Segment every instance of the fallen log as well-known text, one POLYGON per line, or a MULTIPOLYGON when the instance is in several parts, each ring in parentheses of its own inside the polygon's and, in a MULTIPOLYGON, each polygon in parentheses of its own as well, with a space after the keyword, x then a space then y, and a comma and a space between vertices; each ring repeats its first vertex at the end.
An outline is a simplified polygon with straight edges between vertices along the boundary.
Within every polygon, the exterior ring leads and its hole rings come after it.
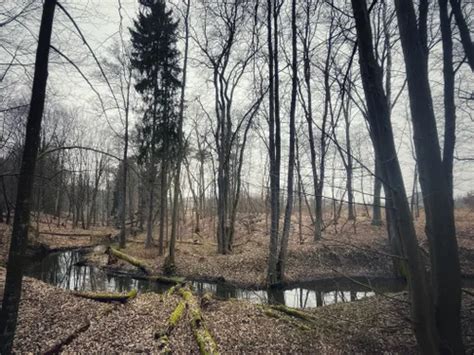
POLYGON ((309 322, 312 322, 316 319, 310 315, 296 309, 292 308, 282 305, 269 305, 268 307, 290 316, 309 322))
POLYGON ((150 274, 151 273, 147 264, 143 261, 131 256, 111 247, 109 247, 108 252, 112 255, 131 264, 132 265, 139 268, 141 270, 146 274, 150 274))
POLYGON ((183 317, 186 311, 186 301, 182 300, 173 311, 169 317, 166 324, 164 328, 155 332, 154 337, 159 341, 159 345, 163 353, 170 353, 169 342, 169 337, 172 331, 183 317))
POLYGON ((118 293, 96 292, 83 292, 73 291, 72 293, 74 296, 93 300, 101 302, 119 302, 124 303, 133 298, 137 295, 137 289, 132 289, 131 291, 125 294, 123 293, 118 293))
POLYGON ((40 231, 39 234, 42 235, 62 236, 67 237, 93 237, 108 238, 112 237, 110 233, 103 234, 85 233, 80 233, 62 232, 44 231, 40 231))
POLYGON ((202 316, 201 309, 197 300, 190 290, 182 287, 179 291, 186 302, 187 303, 191 318, 191 327, 201 355, 207 355, 218 354, 217 344, 216 343, 206 326, 204 320, 202 316))

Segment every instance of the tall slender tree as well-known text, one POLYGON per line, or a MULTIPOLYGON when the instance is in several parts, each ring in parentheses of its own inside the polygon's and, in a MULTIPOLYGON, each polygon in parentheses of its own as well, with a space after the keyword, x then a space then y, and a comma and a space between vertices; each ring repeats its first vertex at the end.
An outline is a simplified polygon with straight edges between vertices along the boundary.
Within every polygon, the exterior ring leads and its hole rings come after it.
MULTIPOLYGON (((414 142, 426 218, 426 232, 430 246, 432 285, 434 293, 434 300, 436 315, 436 322, 441 340, 441 352, 458 353, 464 353, 462 338, 460 313, 461 305, 461 274, 454 216, 454 205, 442 159, 429 81, 425 47, 423 33, 418 31, 423 19, 417 19, 414 8, 413 1, 406 0, 402 1, 396 0, 395 4, 406 70, 409 97, 414 136, 414 142)), ((453 137, 447 137, 449 141, 453 137)))
POLYGON ((26 129, 26 133, 19 178, 13 226, 4 289, 4 293, 0 315, 0 354, 11 354, 16 329, 19 305, 20 303, 25 253, 28 240, 28 232, 35 170, 38 150, 40 143, 40 133, 46 93, 46 88, 48 73, 48 61, 56 0, 45 0, 43 7, 35 64, 32 93, 26 129))

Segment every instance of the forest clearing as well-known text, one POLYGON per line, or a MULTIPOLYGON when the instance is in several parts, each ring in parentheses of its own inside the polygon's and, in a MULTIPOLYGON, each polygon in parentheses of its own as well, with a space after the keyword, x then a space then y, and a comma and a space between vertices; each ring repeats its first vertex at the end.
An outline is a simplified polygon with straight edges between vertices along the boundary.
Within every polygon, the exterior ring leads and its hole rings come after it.
POLYGON ((0 2, 0 354, 25 353, 198 353, 202 355, 224 353, 474 354, 474 186, 473 125, 474 79, 473 3, 464 0, 8 0, 0 2))

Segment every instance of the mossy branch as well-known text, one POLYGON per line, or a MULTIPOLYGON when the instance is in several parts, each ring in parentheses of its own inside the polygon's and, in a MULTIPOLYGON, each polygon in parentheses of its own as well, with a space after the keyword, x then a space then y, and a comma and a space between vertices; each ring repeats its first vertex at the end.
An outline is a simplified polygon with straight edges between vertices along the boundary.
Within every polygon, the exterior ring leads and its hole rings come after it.
POLYGON ((273 309, 286 314, 293 317, 309 322, 314 322, 314 317, 304 312, 297 310, 293 308, 287 307, 283 305, 270 305, 267 307, 269 307, 273 309))
POLYGON ((111 247, 108 250, 110 254, 122 260, 127 262, 143 271, 145 273, 150 275, 150 271, 148 265, 143 261, 131 256, 111 247))
POLYGON ((117 293, 95 292, 72 292, 73 295, 78 297, 85 298, 97 301, 104 302, 120 302, 124 303, 133 298, 137 295, 137 289, 132 289, 131 291, 125 294, 121 293, 117 293))

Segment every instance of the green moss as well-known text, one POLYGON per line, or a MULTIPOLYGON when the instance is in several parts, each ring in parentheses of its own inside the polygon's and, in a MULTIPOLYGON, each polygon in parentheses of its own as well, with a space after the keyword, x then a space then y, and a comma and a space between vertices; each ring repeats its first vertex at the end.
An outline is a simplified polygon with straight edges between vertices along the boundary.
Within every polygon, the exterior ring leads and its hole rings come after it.
POLYGON ((144 272, 148 274, 149 273, 149 269, 147 264, 143 261, 131 256, 111 247, 109 249, 110 253, 116 257, 129 263, 134 266, 139 268, 144 272))
POLYGON ((169 346, 169 337, 166 335, 164 335, 160 337, 158 341, 160 349, 161 349, 160 354, 171 354, 171 350, 169 346))
POLYGON ((205 326, 200 328, 198 328, 194 329, 194 333, 195 339, 198 345, 200 352, 201 355, 205 355, 218 354, 217 344, 205 326))
POLYGON ((301 311, 282 305, 270 305, 269 307, 293 317, 301 319, 309 322, 313 321, 313 317, 301 311))
POLYGON ((182 317, 186 308, 186 303, 185 301, 181 301, 172 313, 169 318, 169 324, 171 327, 175 327, 176 325, 182 317))
POLYGON ((181 295, 185 301, 189 301, 191 300, 193 296, 191 291, 189 289, 185 288, 180 288, 179 291, 181 295))

